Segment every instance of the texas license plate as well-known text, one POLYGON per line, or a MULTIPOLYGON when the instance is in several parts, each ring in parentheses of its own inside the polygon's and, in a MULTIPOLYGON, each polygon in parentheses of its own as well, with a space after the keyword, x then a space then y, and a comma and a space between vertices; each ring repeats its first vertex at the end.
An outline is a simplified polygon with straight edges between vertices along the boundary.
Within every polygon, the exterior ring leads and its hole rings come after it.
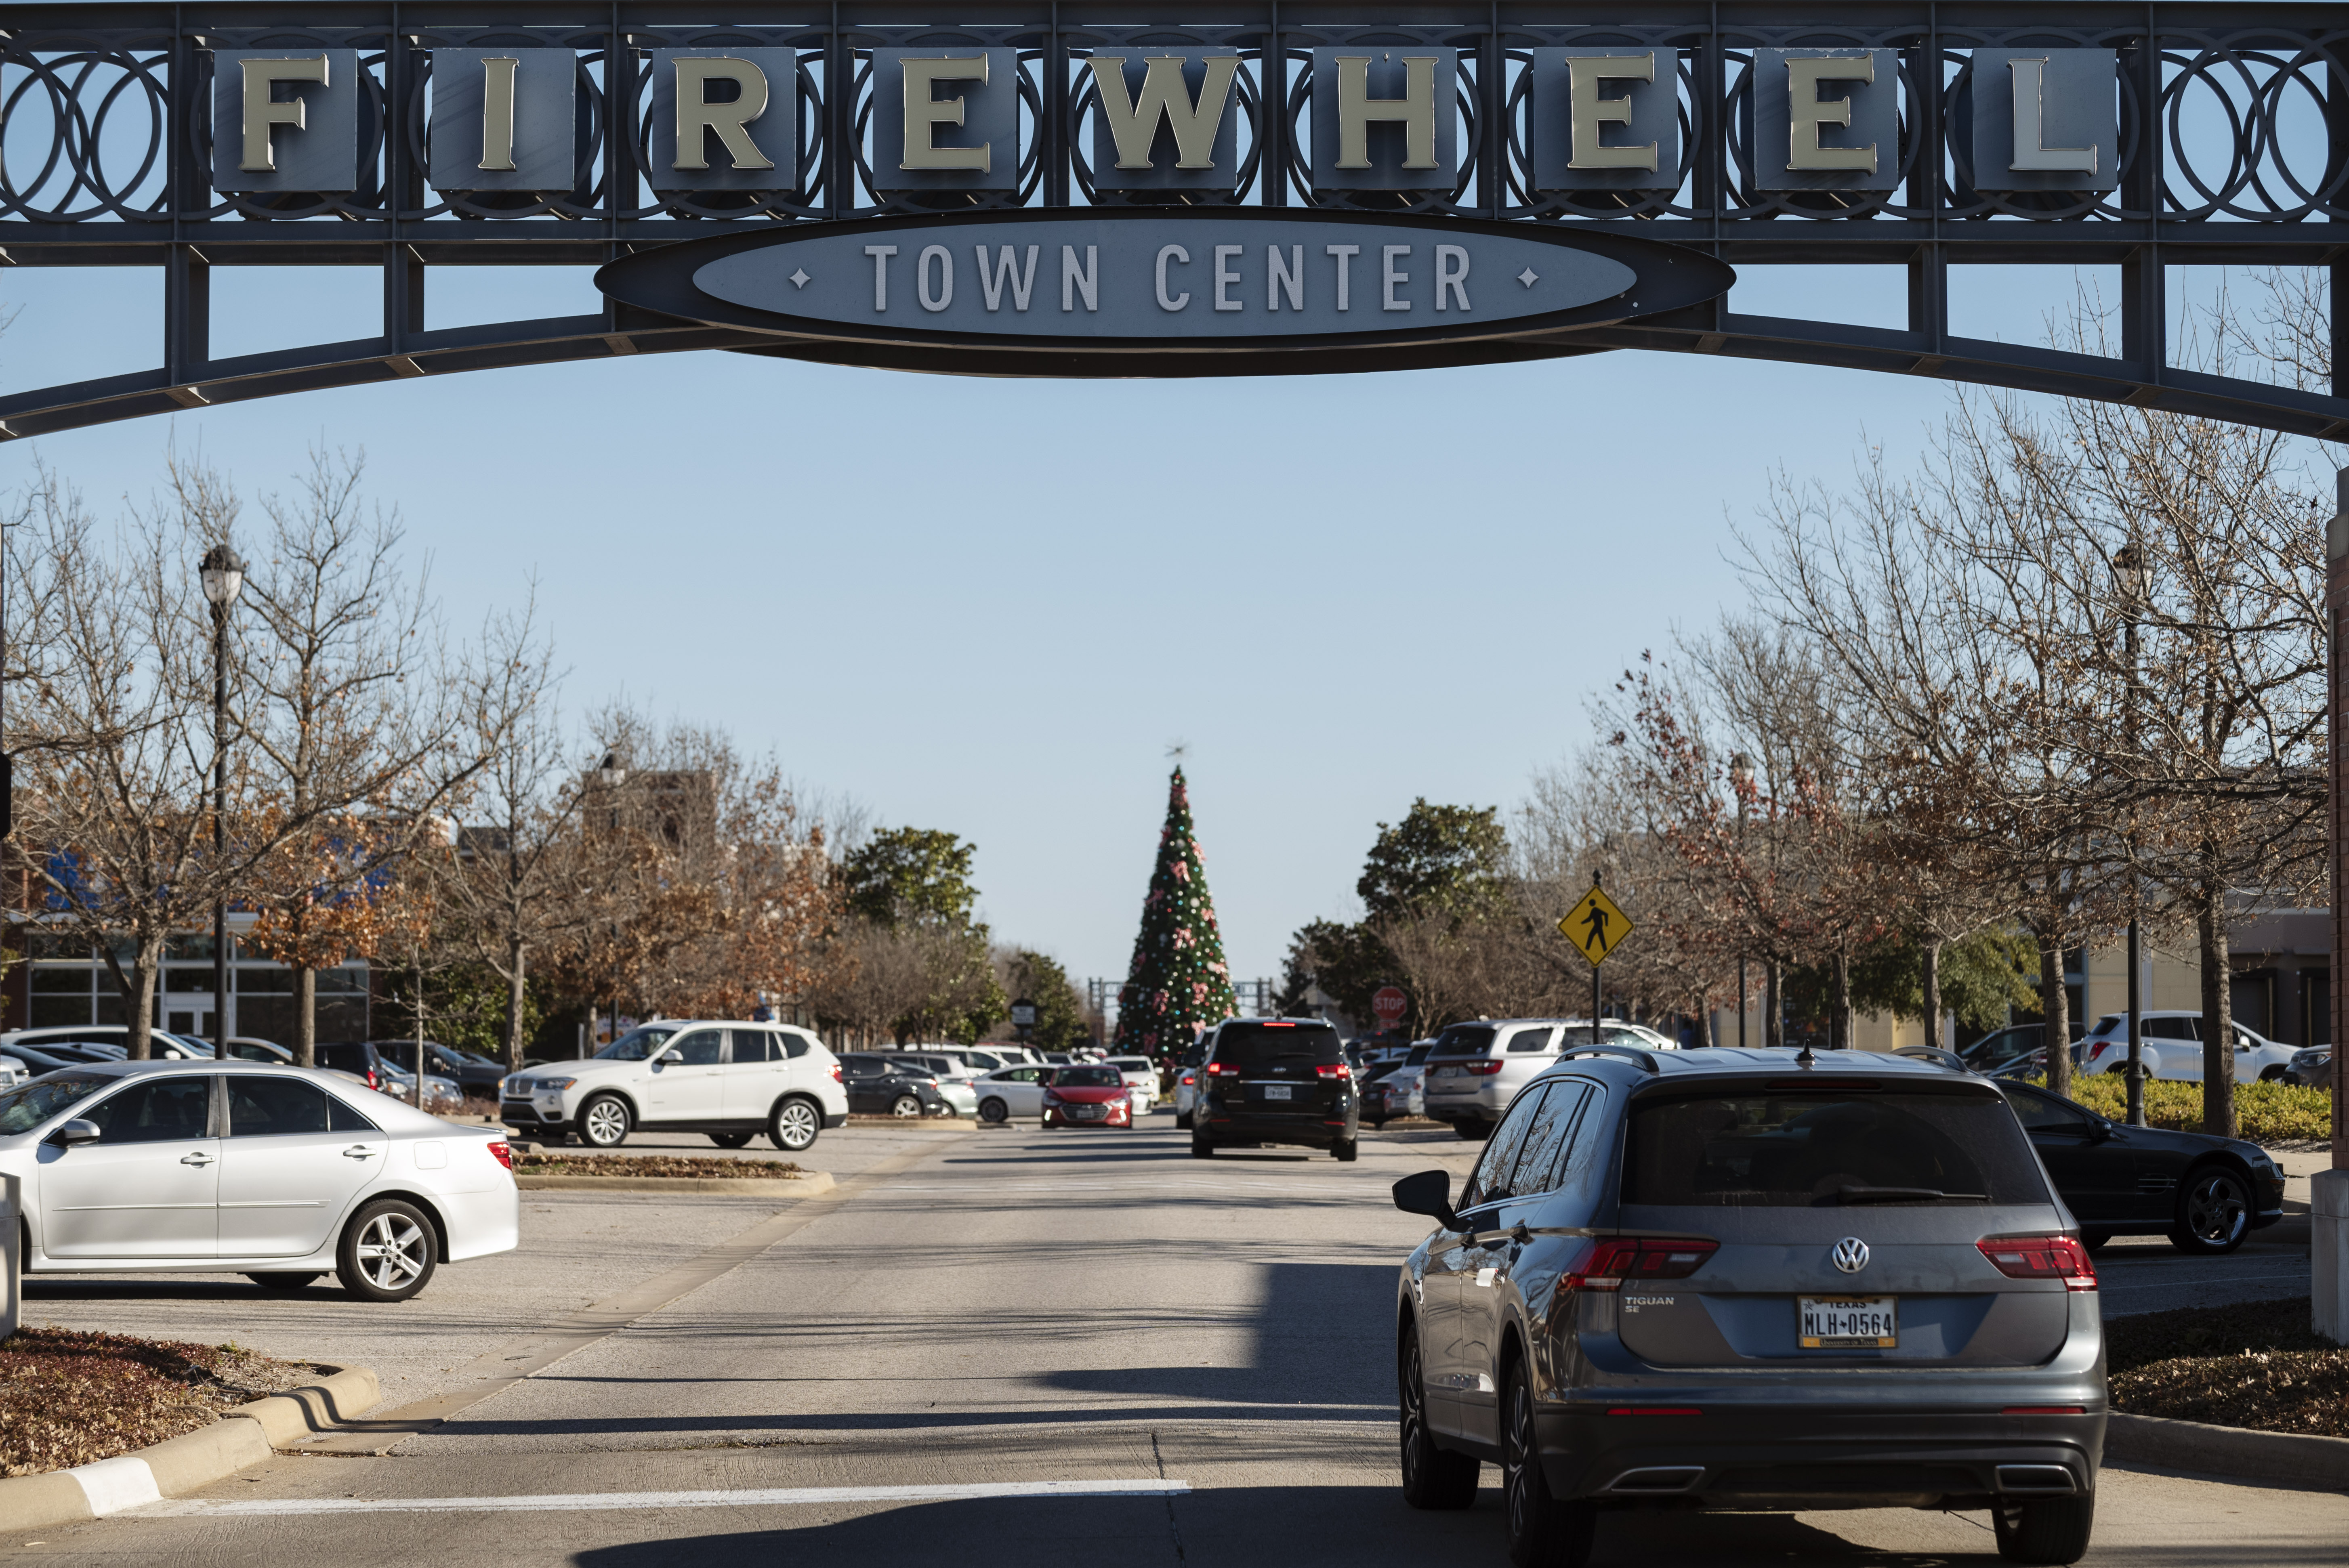
POLYGON ((1457 1067, 1444 1067, 1435 1069, 1433 1077, 1442 1079, 1456 1078, 1462 1075, 1463 1069, 1457 1067))
POLYGON ((1268 1100, 1288 1100, 1292 1099, 1292 1086, 1284 1084, 1264 1085, 1263 1091, 1263 1098, 1268 1100))
POLYGON ((1800 1297, 1798 1303, 1800 1345, 1808 1348, 1893 1348, 1897 1346, 1896 1297, 1800 1297))
POLYGON ((1076 1119, 1093 1120, 1103 1119, 1107 1113, 1104 1107, 1094 1105, 1082 1105, 1072 1108, 1076 1119))

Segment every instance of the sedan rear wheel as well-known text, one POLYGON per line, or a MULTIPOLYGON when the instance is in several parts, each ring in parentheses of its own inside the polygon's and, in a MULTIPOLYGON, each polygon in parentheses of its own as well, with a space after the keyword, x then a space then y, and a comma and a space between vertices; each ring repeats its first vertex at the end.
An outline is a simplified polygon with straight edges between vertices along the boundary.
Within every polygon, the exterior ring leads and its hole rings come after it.
POLYGON ((2176 1219, 2169 1239, 2181 1251, 2202 1255, 2217 1255, 2234 1252, 2248 1237, 2251 1214, 2251 1198, 2248 1183, 2236 1172, 2220 1167, 2208 1166, 2191 1173, 2181 1188, 2176 1219))
POLYGON ((1509 1557, 1516 1568, 1581 1568, 1590 1555, 1597 1509, 1588 1501, 1560 1501, 1551 1494, 1538 1455, 1529 1376, 1521 1359, 1509 1368, 1504 1398, 1503 1474, 1506 1536, 1509 1557))
POLYGON ((1482 1466, 1474 1457, 1438 1448, 1426 1420, 1423 1377, 1416 1326, 1404 1328, 1399 1356, 1401 1464, 1403 1496, 1409 1506, 1424 1510, 1464 1510, 1474 1505, 1482 1466))
POLYGON ((337 1275, 347 1290, 361 1300, 388 1303, 406 1300, 417 1294, 429 1279, 438 1262, 435 1237, 429 1220, 413 1205, 398 1200, 384 1200, 364 1206, 346 1229, 337 1253, 337 1275))
POLYGON ((631 1119, 626 1103, 615 1095, 605 1094, 592 1098, 580 1110, 576 1123, 583 1142, 593 1148, 608 1149, 619 1147, 625 1142, 630 1130, 631 1119))
POLYGON ((778 1149, 793 1153, 806 1150, 815 1141, 823 1125, 822 1113, 816 1106, 803 1099, 792 1098, 777 1106, 771 1116, 768 1130, 769 1139, 778 1149))
POLYGON ((2012 1562, 2033 1564, 2070 1564, 2085 1554, 2093 1531, 2094 1497, 2092 1493, 2002 1503, 1992 1512, 1995 1540, 2001 1556, 2012 1562))
POLYGON ((890 1114, 900 1119, 919 1119, 924 1113, 923 1104, 917 1097, 910 1095, 902 1095, 893 1101, 890 1109, 890 1114))
POLYGON ((1001 1125, 1009 1120, 1008 1103, 999 1097, 990 1097, 981 1102, 978 1108, 978 1116, 982 1121, 991 1125, 1001 1125))

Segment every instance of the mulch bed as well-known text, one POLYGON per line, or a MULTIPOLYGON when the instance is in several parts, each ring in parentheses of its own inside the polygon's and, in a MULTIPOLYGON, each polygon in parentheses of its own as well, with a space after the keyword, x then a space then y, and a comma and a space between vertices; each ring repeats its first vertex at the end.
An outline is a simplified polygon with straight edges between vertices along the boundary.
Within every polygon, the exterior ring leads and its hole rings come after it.
POLYGON ((806 1173, 795 1161, 659 1155, 572 1155, 541 1151, 519 1157, 515 1168, 518 1174, 676 1178, 761 1179, 790 1178, 806 1173))
POLYGON ((204 1428, 231 1408, 313 1381, 320 1370, 312 1365, 274 1359, 234 1346, 153 1341, 109 1334, 34 1326, 0 1340, 0 1477, 33 1475, 109 1459, 204 1428))
POLYGON ((2137 1414, 2263 1430, 2349 1438, 2349 1351, 2313 1333, 2311 1298, 2175 1310, 2116 1319, 2106 1326, 2110 1395, 2116 1408, 2137 1414))

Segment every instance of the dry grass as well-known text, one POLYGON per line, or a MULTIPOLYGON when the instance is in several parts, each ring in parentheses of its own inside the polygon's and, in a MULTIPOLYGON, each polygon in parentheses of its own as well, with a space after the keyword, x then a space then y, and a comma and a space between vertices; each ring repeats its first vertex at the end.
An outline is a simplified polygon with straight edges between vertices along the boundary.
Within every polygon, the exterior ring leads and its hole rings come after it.
POLYGON ((518 1174, 626 1177, 744 1179, 793 1177, 806 1173, 801 1165, 785 1161, 658 1155, 577 1155, 540 1152, 520 1156, 515 1168, 518 1174))
POLYGON ((2107 1325, 2109 1387, 2114 1408, 2138 1414, 2257 1429, 2349 1438, 2349 1351, 2313 1333, 2310 1297, 2172 1311, 2116 1319, 2107 1325))
POLYGON ((0 1477, 37 1474, 110 1458, 206 1427, 229 1408, 313 1380, 318 1368, 259 1355, 234 1346, 150 1341, 110 1334, 39 1327, 23 1329, 0 1343, 0 1477))

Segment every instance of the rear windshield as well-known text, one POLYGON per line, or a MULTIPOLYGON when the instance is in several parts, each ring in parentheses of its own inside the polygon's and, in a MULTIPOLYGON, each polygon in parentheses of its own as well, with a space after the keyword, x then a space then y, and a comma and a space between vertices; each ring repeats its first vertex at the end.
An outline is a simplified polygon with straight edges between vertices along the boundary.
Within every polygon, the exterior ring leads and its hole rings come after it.
POLYGON ((1714 1097, 1641 1099, 1631 1109, 1623 1200, 1627 1203, 1737 1207, 1890 1206, 2045 1203, 2050 1201, 2030 1148, 2010 1108, 1995 1094, 1821 1090, 1752 1090, 1714 1097))
POLYGON ((1454 1026, 1444 1030, 1434 1041, 1432 1055, 1437 1057, 1481 1057, 1486 1055, 1494 1041, 1495 1031, 1490 1026, 1454 1026))
POLYGON ((1235 1023, 1223 1025, 1216 1039, 1215 1060, 1247 1072, 1274 1064, 1306 1062, 1332 1065, 1343 1060, 1343 1046, 1337 1030, 1327 1025, 1296 1025, 1235 1023))

